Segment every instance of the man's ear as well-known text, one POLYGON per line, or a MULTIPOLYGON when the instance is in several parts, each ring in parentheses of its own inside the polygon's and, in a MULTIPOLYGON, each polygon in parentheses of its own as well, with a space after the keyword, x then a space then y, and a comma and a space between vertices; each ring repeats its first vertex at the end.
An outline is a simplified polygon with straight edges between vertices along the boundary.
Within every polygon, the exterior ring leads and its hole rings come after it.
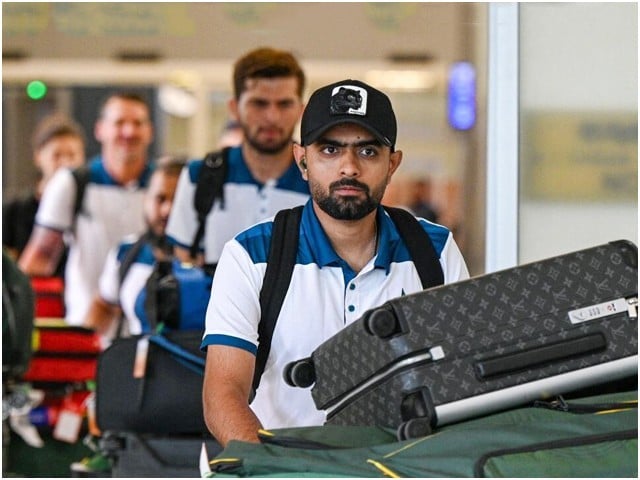
POLYGON ((102 142, 102 120, 99 119, 94 125, 94 135, 95 139, 99 142, 102 142))
POLYGON ((237 121, 239 120, 238 109, 238 103, 236 99, 232 98, 228 101, 227 106, 229 113, 233 120, 237 121))
POLYGON ((389 171, 387 181, 388 184, 390 182, 393 175, 401 164, 403 154, 401 150, 397 150, 390 154, 390 160, 389 171))
POLYGON ((306 156, 306 152, 304 147, 297 143, 293 143, 293 150, 294 158, 302 175, 303 179, 308 180, 307 171, 306 156))

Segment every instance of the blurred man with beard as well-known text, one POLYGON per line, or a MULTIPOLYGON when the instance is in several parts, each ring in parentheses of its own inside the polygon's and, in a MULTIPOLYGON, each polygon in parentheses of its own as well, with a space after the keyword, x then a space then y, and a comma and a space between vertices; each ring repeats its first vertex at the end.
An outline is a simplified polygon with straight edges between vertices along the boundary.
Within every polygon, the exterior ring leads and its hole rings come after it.
POLYGON ((231 116, 242 128, 242 144, 225 151, 226 171, 223 189, 223 201, 215 202, 204 223, 203 237, 195 253, 190 250, 199 226, 198 216, 194 204, 197 183, 203 169, 204 159, 191 161, 182 172, 167 230, 167 236, 174 245, 175 255, 183 261, 207 266, 209 271, 214 270, 225 243, 242 230, 257 222, 273 215, 279 210, 302 204, 308 199, 308 187, 300 175, 292 155, 293 133, 303 109, 302 97, 305 84, 305 75, 296 59, 288 52, 267 48, 259 48, 247 53, 235 62, 233 76, 234 97, 228 103, 231 116))
POLYGON ((125 235, 142 232, 144 228, 143 199, 151 171, 148 161, 148 148, 154 138, 149 107, 144 98, 135 93, 120 92, 111 95, 102 103, 94 130, 95 137, 101 144, 101 154, 92 159, 85 168, 86 183, 83 191, 70 169, 59 169, 46 186, 36 216, 34 228, 28 243, 19 259, 19 266, 27 275, 48 276, 52 274, 65 248, 65 242, 69 242, 69 252, 65 272, 65 291, 66 323, 77 326, 82 323, 98 286, 98 280, 108 253, 125 235), (82 190, 80 208, 76 211, 76 194, 82 190))
POLYGON ((180 172, 185 163, 182 159, 166 156, 157 160, 144 200, 144 216, 148 231, 141 235, 131 235, 124 238, 120 244, 109 252, 99 283, 99 292, 94 298, 83 326, 95 330, 108 340, 117 335, 135 335, 143 332, 142 324, 135 311, 137 296, 144 286, 153 269, 154 264, 158 261, 166 261, 172 259, 172 249, 166 240, 165 231, 171 209, 180 172), (126 324, 120 325, 122 319, 126 320, 126 324))
MULTIPOLYGON (((281 373, 289 362, 308 357, 317 346, 371 309, 392 298, 423 290, 416 267, 396 226, 380 204, 386 187, 402 161, 402 152, 395 149, 397 126, 391 103, 385 94, 360 81, 345 80, 317 90, 310 98, 302 117, 300 145, 294 145, 294 155, 303 177, 309 183, 311 197, 302 210, 296 259, 289 287, 277 320, 266 365, 253 401, 249 404, 259 342, 258 328, 261 317, 259 298, 266 267, 265 258, 272 242, 273 219, 266 220, 240 233, 224 247, 213 282, 202 345, 207 354, 203 393, 205 421, 212 434, 225 446, 231 439, 257 442, 259 428, 283 428, 324 424, 326 414, 316 409, 309 390, 288 386, 281 373)), ((418 220, 437 253, 445 284, 469 278, 465 262, 449 230, 440 225, 418 220)))

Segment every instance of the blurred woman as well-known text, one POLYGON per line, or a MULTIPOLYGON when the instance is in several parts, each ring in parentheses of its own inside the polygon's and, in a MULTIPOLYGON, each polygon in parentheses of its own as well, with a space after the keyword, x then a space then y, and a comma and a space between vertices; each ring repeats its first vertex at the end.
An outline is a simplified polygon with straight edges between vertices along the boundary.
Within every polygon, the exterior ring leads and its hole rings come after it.
MULTIPOLYGON (((30 237, 41 196, 46 184, 60 167, 75 168, 85 163, 85 137, 82 128, 73 120, 61 114, 53 114, 44 118, 37 124, 31 140, 31 144, 33 152, 33 160, 38 170, 38 179, 36 185, 25 195, 17 198, 3 205, 3 220, 2 241, 7 250, 14 258, 18 258, 30 237)), ((64 271, 64 256, 56 270, 55 276, 62 276, 64 271)))

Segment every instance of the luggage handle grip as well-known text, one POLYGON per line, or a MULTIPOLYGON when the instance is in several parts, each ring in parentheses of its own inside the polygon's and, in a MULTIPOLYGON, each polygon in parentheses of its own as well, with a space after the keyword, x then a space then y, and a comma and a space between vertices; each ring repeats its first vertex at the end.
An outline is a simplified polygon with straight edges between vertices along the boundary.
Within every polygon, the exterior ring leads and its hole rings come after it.
POLYGON ((551 344, 541 346, 514 353, 482 360, 475 363, 474 368, 477 375, 482 380, 499 375, 503 375, 559 360, 595 352, 606 348, 606 338, 600 333, 593 333, 585 336, 551 344))

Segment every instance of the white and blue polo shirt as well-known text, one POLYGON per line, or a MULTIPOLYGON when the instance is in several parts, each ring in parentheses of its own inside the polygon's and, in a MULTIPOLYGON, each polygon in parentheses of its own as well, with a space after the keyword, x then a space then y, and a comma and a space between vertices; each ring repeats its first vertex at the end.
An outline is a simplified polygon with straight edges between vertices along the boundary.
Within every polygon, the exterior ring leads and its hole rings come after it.
MULTIPOLYGON (((289 287, 274 332, 270 354, 252 408, 266 429, 324 424, 325 414, 316 410, 309 389, 292 388, 283 381, 282 372, 287 363, 309 356, 318 345, 338 332, 346 325, 361 317, 364 312, 392 298, 422 290, 422 284, 408 251, 395 226, 381 206, 377 213, 379 238, 377 255, 357 274, 335 252, 316 216, 310 199, 303 209, 297 258, 289 287)), ((261 316, 259 300, 270 245, 273 218, 245 230, 225 245, 213 282, 202 345, 203 350, 210 345, 226 345, 244 349, 253 354, 257 353, 258 324, 261 316)), ((445 284, 469 278, 467 267, 450 231, 445 227, 420 219, 420 223, 432 240, 443 270, 445 284)))
POLYGON ((72 325, 81 325, 84 320, 93 297, 97 293, 99 279, 109 250, 118 244, 126 235, 144 232, 143 198, 151 173, 151 167, 147 166, 139 178, 126 185, 120 185, 110 176, 103 164, 102 159, 98 156, 89 162, 89 180, 85 188, 81 212, 75 219, 74 210, 77 187, 70 169, 62 168, 57 171, 45 188, 35 220, 36 225, 62 232, 68 233, 69 252, 65 273, 65 290, 66 322, 72 325))
POLYGON ((134 335, 142 333, 143 329, 141 321, 136 311, 136 301, 147 280, 152 273, 155 262, 152 246, 147 241, 137 253, 120 285, 120 267, 125 258, 140 236, 128 236, 116 247, 111 250, 106 260, 105 265, 99 281, 99 295, 106 302, 122 308, 126 319, 128 328, 125 332, 134 335))
MULTIPOLYGON (((227 175, 224 186, 224 210, 216 201, 206 220, 204 237, 199 249, 205 253, 205 264, 217 263, 225 243, 231 239, 239 232, 260 221, 275 215, 280 210, 304 204, 309 197, 308 184, 301 176, 294 161, 280 178, 262 184, 254 179, 243 158, 241 147, 230 148, 227 175)), ((197 182, 204 161, 200 159, 191 161, 182 171, 178 184, 166 233, 171 242, 186 249, 190 247, 198 227, 197 213, 194 207, 194 199, 197 182)))

